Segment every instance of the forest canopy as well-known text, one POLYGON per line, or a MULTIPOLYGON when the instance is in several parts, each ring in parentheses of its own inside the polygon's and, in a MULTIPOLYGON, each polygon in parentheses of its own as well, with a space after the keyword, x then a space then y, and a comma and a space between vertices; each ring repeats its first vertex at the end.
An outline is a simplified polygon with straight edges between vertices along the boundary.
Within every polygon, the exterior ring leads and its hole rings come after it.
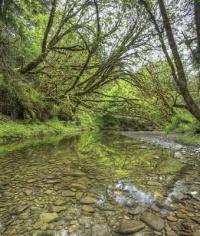
POLYGON ((166 126, 192 123, 195 127, 199 127, 200 115, 200 0, 179 0, 175 1, 153 0, 55 0, 26 0, 8 1, 0 0, 0 113, 15 120, 38 120, 42 121, 54 118, 67 121, 72 120, 77 120, 87 114, 97 117, 106 125, 113 119, 120 120, 124 118, 133 120, 136 126, 140 128, 151 127, 158 128, 166 126))

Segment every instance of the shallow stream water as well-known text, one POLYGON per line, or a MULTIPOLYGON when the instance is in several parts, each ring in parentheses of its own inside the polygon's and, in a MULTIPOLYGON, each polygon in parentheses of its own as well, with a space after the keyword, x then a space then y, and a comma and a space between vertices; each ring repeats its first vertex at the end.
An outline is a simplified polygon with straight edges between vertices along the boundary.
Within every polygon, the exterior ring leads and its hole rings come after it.
MULTIPOLYGON (((57 144, 47 144, 9 153, 0 157, 0 235, 28 235, 58 235, 62 236, 73 235, 121 235, 128 229, 132 228, 131 234, 140 236, 147 235, 197 235, 199 228, 200 207, 199 200, 200 177, 198 163, 194 157, 190 156, 191 162, 187 163, 174 158, 174 150, 165 149, 143 143, 140 141, 112 133, 104 132, 91 132, 72 137, 63 138, 57 144), (159 229, 151 222, 142 218, 146 212, 158 216, 161 224, 159 229), (188 230, 182 230, 182 220, 186 221, 191 222, 192 228, 188 230)), ((184 158, 188 160, 187 153, 184 158)))

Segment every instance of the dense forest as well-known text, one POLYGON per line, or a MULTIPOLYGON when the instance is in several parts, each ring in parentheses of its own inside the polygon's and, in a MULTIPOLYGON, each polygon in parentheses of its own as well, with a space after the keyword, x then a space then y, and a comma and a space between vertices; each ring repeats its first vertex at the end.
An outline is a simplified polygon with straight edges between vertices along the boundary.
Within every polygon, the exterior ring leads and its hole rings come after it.
POLYGON ((200 236, 200 0, 0 0, 0 236, 163 236, 200 236))
POLYGON ((9 120, 32 122, 42 122, 54 119, 80 124, 89 121, 101 127, 131 127, 135 129, 159 129, 185 131, 199 131, 200 111, 200 0, 157 1, 133 0, 69 0, 40 0, 36 1, 26 0, 0 0, 0 112, 2 121, 9 120))

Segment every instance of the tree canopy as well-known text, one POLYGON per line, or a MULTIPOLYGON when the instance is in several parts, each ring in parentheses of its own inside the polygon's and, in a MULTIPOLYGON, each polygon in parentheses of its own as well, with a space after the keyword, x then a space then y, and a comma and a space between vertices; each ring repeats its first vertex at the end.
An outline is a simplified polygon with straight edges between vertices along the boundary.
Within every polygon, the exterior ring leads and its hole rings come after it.
POLYGON ((17 1, 0 1, 0 94, 1 98, 0 107, 0 112, 15 119, 33 119, 44 120, 56 117, 62 120, 72 120, 77 119, 77 114, 84 112, 103 117, 131 117, 138 125, 160 127, 172 121, 177 114, 186 114, 196 122, 200 122, 200 0, 188 0, 168 1, 158 0, 154 1, 140 0, 120 0, 116 1, 108 0, 47 0, 31 1, 19 0, 17 1))

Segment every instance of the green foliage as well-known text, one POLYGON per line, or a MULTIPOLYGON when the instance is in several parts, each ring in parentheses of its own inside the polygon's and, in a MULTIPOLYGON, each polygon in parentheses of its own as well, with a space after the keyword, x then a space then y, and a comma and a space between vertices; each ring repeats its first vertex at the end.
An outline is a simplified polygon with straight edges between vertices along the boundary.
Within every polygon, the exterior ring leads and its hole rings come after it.
POLYGON ((167 133, 174 131, 179 132, 194 132, 196 130, 197 132, 200 128, 200 125, 198 121, 188 112, 184 111, 179 111, 179 113, 178 113, 172 118, 171 122, 166 125, 164 129, 167 133))
POLYGON ((106 114, 101 117, 99 117, 100 123, 100 128, 115 129, 126 129, 139 130, 143 130, 145 129, 145 125, 144 125, 133 118, 124 116, 117 116, 110 114, 106 114))
POLYGON ((35 120, 38 119, 42 120, 45 119, 46 112, 45 109, 45 104, 42 95, 32 87, 28 84, 24 83, 23 82, 19 80, 15 80, 10 83, 5 82, 5 80, 0 80, 1 89, 0 89, 2 100, 1 107, 0 111, 5 115, 9 115, 14 118, 21 119, 31 119, 35 120))
POLYGON ((50 144, 54 145, 58 144, 60 140, 61 140, 67 135, 74 135, 70 133, 63 136, 63 135, 48 137, 41 138, 35 137, 30 138, 32 139, 24 139, 23 141, 17 142, 13 142, 9 143, 9 142, 4 144, 0 144, 0 155, 5 155, 8 153, 14 152, 16 151, 25 149, 30 148, 34 148, 38 146, 50 144))
MULTIPOLYGON (((119 1, 98 1, 97 5, 93 4, 84 5, 82 1, 66 1, 66 5, 52 7, 53 1, 46 0, 32 1, 20 0, 16 1, 12 0, 0 2, 0 93, 2 100, 0 104, 0 112, 10 117, 14 120, 39 121, 46 121, 50 119, 55 119, 66 121, 70 124, 88 128, 128 128, 136 130, 149 127, 158 128, 162 127, 168 122, 165 128, 167 132, 172 130, 181 131, 190 131, 198 126, 188 113, 175 116, 174 101, 178 104, 184 104, 183 100, 171 78, 171 70, 167 62, 162 60, 152 62, 148 60, 141 64, 141 58, 145 58, 148 51, 144 50, 146 43, 146 38, 147 27, 151 26, 149 20, 145 18, 144 10, 135 0, 119 1), (98 7, 101 12, 101 17, 98 17, 98 7), (55 9, 55 13, 50 9, 55 9)), ((199 95, 196 91, 198 86, 193 74, 188 80, 188 85, 195 100, 199 105, 199 95)), ((151 9, 151 0, 148 5, 151 9)))
POLYGON ((72 133, 80 131, 80 128, 76 126, 76 125, 72 123, 68 123, 54 119, 46 122, 18 122, 10 121, 4 122, 6 121, 0 121, 0 138, 1 140, 18 139, 24 139, 32 137, 41 137, 46 136, 52 134, 65 134, 72 133))
POLYGON ((200 143, 200 135, 195 135, 193 134, 192 136, 188 135, 183 136, 179 137, 176 138, 176 141, 182 144, 188 145, 192 145, 197 146, 199 147, 200 143))
POLYGON ((99 120, 97 115, 95 113, 91 112, 90 113, 86 111, 80 111, 82 112, 78 112, 77 117, 77 123, 82 126, 80 127, 87 128, 95 128, 95 129, 99 128, 101 124, 100 125, 100 120, 99 120))

